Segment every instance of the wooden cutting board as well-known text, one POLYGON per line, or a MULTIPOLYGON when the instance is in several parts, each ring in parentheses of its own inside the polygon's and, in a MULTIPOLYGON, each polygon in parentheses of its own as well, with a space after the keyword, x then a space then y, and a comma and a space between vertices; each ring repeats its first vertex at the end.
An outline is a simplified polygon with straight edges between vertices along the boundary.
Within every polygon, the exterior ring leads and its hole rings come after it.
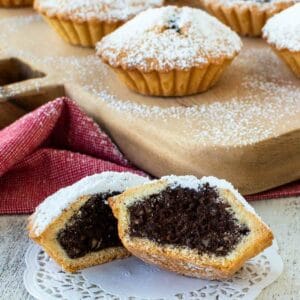
POLYGON ((75 100, 83 109, 106 129, 125 154, 135 164, 156 177, 172 173, 177 174, 212 175, 229 180, 245 194, 250 194, 271 188, 300 178, 300 83, 261 39, 244 39, 243 50, 226 72, 220 82, 208 92, 194 96, 179 98, 165 98, 140 96, 130 91, 119 82, 107 66, 103 65, 95 55, 94 50, 75 47, 65 44, 32 9, 7 10, 0 8, 0 126, 3 126, 45 102, 59 96, 66 95, 75 100))

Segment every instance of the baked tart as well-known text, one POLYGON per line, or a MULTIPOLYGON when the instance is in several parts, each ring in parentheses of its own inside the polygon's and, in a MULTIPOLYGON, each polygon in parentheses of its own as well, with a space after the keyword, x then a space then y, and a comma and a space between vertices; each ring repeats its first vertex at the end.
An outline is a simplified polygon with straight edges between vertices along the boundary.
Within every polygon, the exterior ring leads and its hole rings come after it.
POLYGON ((276 53, 290 68, 294 72, 297 77, 300 77, 300 2, 284 11, 273 17, 269 20, 263 29, 263 37, 276 53))
POLYGON ((241 35, 246 36, 258 37, 261 36, 263 26, 266 24, 267 19, 294 4, 297 0, 200 0, 204 9, 216 17, 225 24, 231 27, 235 31, 241 35))
POLYGON ((119 76, 122 81, 132 90, 141 94, 155 96, 184 96, 206 91, 216 83, 224 71, 241 49, 241 41, 237 34, 216 19, 200 9, 185 7, 167 6, 162 8, 150 9, 140 14, 109 35, 103 38, 96 46, 97 53, 119 76))
POLYGON ((79 45, 87 47, 92 47, 104 36, 113 31, 118 27, 142 11, 149 8, 163 5, 163 0, 90 0, 35 0, 34 7, 66 42, 75 45, 79 45))
POLYGON ((125 257, 129 255, 128 251, 123 247, 117 233, 117 223, 107 203, 107 198, 118 194, 122 192, 127 188, 142 184, 148 180, 145 178, 131 173, 105 172, 87 177, 77 182, 72 185, 62 189, 45 199, 37 208, 29 220, 29 236, 36 242, 66 271, 72 272, 95 265, 105 263, 112 260, 125 257))
POLYGON ((161 179, 133 189, 129 189, 121 195, 110 198, 109 203, 118 222, 118 228, 119 236, 124 246, 133 254, 145 261, 166 269, 188 276, 210 279, 225 279, 230 277, 243 265, 245 261, 253 257, 272 244, 273 235, 271 231, 256 214, 253 209, 229 182, 212 177, 205 177, 198 179, 193 176, 168 176, 161 179))
POLYGON ((0 7, 5 7, 9 8, 18 7, 32 6, 33 2, 33 0, 0 0, 0 7))

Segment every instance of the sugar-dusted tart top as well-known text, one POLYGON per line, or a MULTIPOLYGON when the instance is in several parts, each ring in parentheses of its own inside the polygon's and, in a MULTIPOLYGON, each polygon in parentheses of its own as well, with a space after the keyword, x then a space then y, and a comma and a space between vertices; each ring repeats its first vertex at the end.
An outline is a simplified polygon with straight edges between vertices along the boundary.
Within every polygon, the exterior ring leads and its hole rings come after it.
POLYGON ((241 49, 241 41, 237 34, 213 17, 201 10, 187 7, 180 8, 173 6, 161 7, 163 8, 150 9, 140 14, 103 39, 97 45, 97 53, 105 62, 114 67, 122 67, 126 69, 138 69, 142 71, 147 72, 154 70, 159 71, 166 71, 176 69, 184 70, 193 67, 204 66, 212 62, 217 63, 223 63, 224 59, 232 59, 241 49))
POLYGON ((49 17, 58 15, 63 18, 80 21, 95 20, 112 22, 119 21, 126 21, 142 11, 152 7, 157 7, 163 5, 164 0, 36 0, 34 5, 37 10, 48 15, 49 17))
POLYGON ((74 184, 61 189, 48 197, 38 206, 33 214, 30 218, 30 223, 32 234, 40 236, 50 223, 54 220, 66 209, 80 197, 85 196, 104 193, 122 192, 128 188, 143 184, 149 180, 147 178, 128 172, 104 172, 102 173, 88 176, 74 183, 74 184))
POLYGON ((300 2, 269 19, 267 23, 263 29, 263 36, 269 43, 273 45, 278 49, 287 49, 291 51, 300 51, 300 2))

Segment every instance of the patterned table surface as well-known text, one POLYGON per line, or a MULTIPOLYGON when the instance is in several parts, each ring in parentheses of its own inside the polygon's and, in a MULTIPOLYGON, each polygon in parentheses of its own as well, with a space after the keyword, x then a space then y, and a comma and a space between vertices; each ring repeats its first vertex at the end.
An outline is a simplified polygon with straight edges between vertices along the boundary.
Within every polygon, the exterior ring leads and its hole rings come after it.
MULTIPOLYGON (((270 286, 265 289, 258 298, 259 300, 280 299, 287 299, 295 300, 300 299, 300 252, 299 248, 300 242, 300 197, 296 198, 269 200, 252 202, 253 206, 266 222, 273 230, 277 238, 280 249, 280 253, 284 262, 284 271, 280 278, 270 286)), ((27 292, 24 287, 22 279, 24 268, 25 268, 24 255, 29 243, 26 233, 26 222, 27 216, 0 216, 0 299, 21 300, 33 299, 27 292)))

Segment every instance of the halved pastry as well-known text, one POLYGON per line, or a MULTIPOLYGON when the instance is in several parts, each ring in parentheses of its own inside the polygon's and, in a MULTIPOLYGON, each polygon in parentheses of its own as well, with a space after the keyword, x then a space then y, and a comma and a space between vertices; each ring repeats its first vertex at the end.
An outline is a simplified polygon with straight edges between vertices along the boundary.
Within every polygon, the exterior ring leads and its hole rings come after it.
POLYGON ((124 246, 133 254, 145 261, 166 269, 188 276, 210 279, 225 279, 233 275, 249 258, 253 257, 272 244, 273 235, 271 231, 255 213, 253 209, 233 187, 229 182, 212 177, 205 177, 198 179, 193 176, 168 176, 161 179, 139 187, 128 190, 122 194, 109 199, 109 203, 118 222, 118 228, 119 236, 124 246))
POLYGON ((29 221, 29 237, 42 246, 47 253, 66 271, 74 272, 80 269, 107 262, 111 260, 128 256, 129 254, 125 248, 123 248, 117 232, 117 222, 113 215, 107 202, 107 198, 118 194, 122 192, 127 188, 145 183, 148 179, 128 172, 121 173, 115 172, 102 172, 82 179, 72 185, 58 191, 44 200, 36 209, 29 221))

